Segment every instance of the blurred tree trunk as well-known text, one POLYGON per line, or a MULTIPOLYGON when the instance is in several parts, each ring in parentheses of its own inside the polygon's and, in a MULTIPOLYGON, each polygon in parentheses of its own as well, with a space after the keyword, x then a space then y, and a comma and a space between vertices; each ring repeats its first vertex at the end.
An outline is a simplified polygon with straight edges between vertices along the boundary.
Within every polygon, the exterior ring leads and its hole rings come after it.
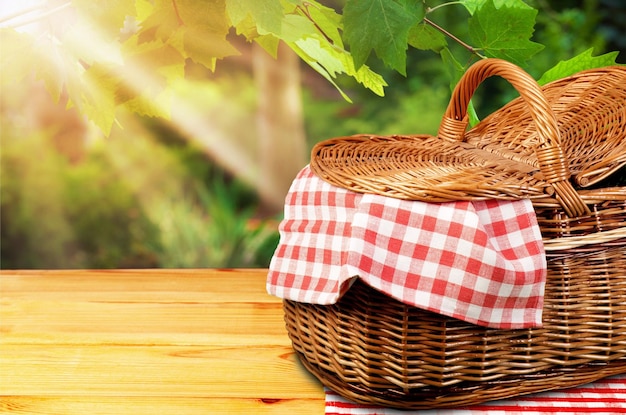
POLYGON ((295 176, 308 161, 306 138, 302 111, 299 57, 281 42, 276 60, 259 46, 255 44, 253 48, 253 72, 258 91, 257 129, 259 136, 259 173, 256 186, 259 192, 265 213, 274 214, 282 211, 286 194, 295 176))

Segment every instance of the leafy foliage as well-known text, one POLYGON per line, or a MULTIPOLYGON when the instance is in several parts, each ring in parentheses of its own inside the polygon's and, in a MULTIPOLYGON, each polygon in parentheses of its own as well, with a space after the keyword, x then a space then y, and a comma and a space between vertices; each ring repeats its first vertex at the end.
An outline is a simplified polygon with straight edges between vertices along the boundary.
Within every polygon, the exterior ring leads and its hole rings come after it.
MULTIPOLYGON (((375 56, 387 67, 403 75, 407 74, 407 53, 410 47, 439 53, 452 85, 475 59, 497 57, 511 61, 527 69, 528 63, 544 46, 532 40, 538 11, 522 0, 463 0, 437 4, 434 0, 346 0, 343 8, 336 10, 316 0, 147 0, 95 2, 84 0, 60 1, 55 13, 50 13, 47 34, 35 36, 9 28, 0 29, 3 53, 0 57, 0 68, 3 72, 2 83, 17 83, 30 73, 43 80, 51 95, 57 100, 66 93, 69 107, 76 107, 108 135, 114 125, 118 108, 123 107, 143 116, 169 117, 172 83, 184 75, 189 61, 215 71, 217 61, 239 53, 233 44, 234 35, 259 44, 275 57, 279 42, 285 42, 308 64, 339 90, 338 77, 349 76, 377 95, 384 95, 387 82, 380 73, 371 69, 375 56), (437 23, 440 9, 460 7, 468 13, 465 33, 455 33, 437 23), (32 54, 21 54, 22 50, 32 50, 32 54)), ((587 50, 580 57, 567 61, 548 74, 544 80, 599 64, 615 64, 613 54, 597 60, 587 50)), ((351 99, 340 90, 347 101, 351 99)))
POLYGON ((618 54, 617 52, 612 52, 602 55, 596 57, 592 56, 592 50, 588 49, 579 55, 568 60, 559 62, 556 66, 544 73, 544 74, 538 81, 539 84, 545 84, 574 74, 579 71, 581 67, 589 69, 614 65, 618 54))
POLYGON ((520 6, 512 6, 502 5, 498 10, 492 0, 485 2, 473 15, 469 20, 469 29, 471 37, 478 47, 482 49, 487 56, 506 59, 521 66, 535 54, 544 47, 529 40, 532 35, 537 10, 522 6, 520 1, 520 6))
POLYGON ((365 63, 372 49, 376 52, 379 57, 392 68, 404 74, 406 70, 406 51, 408 44, 408 36, 410 28, 424 16, 423 4, 416 2, 407 1, 402 4, 391 1, 375 0, 364 0, 362 1, 348 1, 344 10, 344 19, 346 38, 351 47, 354 63, 357 68, 365 63))
MULTIPOLYGON (((335 91, 318 95, 317 87, 305 91, 305 122, 310 143, 326 137, 364 132, 387 134, 435 133, 449 96, 448 83, 454 84, 473 61, 490 56, 513 60, 544 83, 587 68, 615 64, 616 53, 595 56, 593 51, 606 50, 595 0, 580 0, 586 6, 569 9, 564 3, 514 0, 341 0, 110 0, 104 3, 85 0, 49 0, 42 3, 39 33, 26 32, 11 21, 0 21, 0 62, 3 129, 0 193, 2 265, 6 267, 229 266, 265 266, 276 245, 277 232, 269 227, 257 227, 256 213, 245 207, 259 203, 250 189, 210 172, 209 156, 180 143, 179 155, 170 157, 174 131, 155 131, 162 121, 145 117, 169 117, 172 102, 186 101, 199 108, 224 131, 228 131, 228 141, 254 147, 250 126, 254 122, 255 94, 251 79, 235 75, 228 61, 243 41, 258 44, 275 57, 282 41, 355 105, 336 99, 335 91), (39 78, 60 109, 75 107, 109 137, 104 141, 90 142, 89 154, 81 162, 69 162, 50 141, 59 123, 37 132, 25 104, 6 104, 22 91, 24 101, 39 106, 24 86, 39 78), (229 71, 216 74, 220 82, 179 82, 223 67, 229 71), (128 117, 129 109, 162 140, 158 145, 128 117), (16 119, 29 128, 16 128, 16 119), (181 94, 181 85, 193 92, 181 94)), ((477 96, 477 107, 483 110, 497 108, 509 99, 497 87, 477 96)), ((613 185, 624 185, 623 170, 613 185)), ((57 136, 68 139, 62 129, 57 136)))

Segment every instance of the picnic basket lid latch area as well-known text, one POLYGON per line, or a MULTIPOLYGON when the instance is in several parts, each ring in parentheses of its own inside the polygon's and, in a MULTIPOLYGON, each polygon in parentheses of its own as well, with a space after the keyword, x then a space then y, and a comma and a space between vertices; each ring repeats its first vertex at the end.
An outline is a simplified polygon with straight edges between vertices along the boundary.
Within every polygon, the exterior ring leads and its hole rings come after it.
POLYGON ((326 183, 361 194, 373 194, 396 199, 433 203, 493 200, 530 200, 540 228, 547 266, 541 327, 517 329, 499 329, 473 324, 398 301, 356 279, 335 304, 323 305, 285 299, 283 303, 288 334, 304 366, 326 386, 352 401, 405 409, 424 409, 461 406, 537 392, 570 387, 626 372, 626 186, 609 182, 626 165, 626 68, 619 66, 587 70, 541 87, 526 72, 511 63, 496 59, 484 59, 471 66, 454 90, 437 135, 390 136, 360 135, 330 139, 315 145, 309 168, 326 183), (468 129, 467 111, 471 96, 485 79, 495 75, 506 79, 521 95, 474 126, 468 129))

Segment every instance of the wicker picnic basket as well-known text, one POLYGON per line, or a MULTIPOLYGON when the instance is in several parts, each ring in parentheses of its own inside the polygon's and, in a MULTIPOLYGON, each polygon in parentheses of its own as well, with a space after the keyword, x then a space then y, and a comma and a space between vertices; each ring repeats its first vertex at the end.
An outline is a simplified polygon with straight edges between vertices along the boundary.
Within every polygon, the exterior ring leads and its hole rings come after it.
POLYGON ((335 305, 317 305, 284 300, 286 326, 294 347, 305 367, 327 387, 356 402, 406 409, 454 407, 584 384, 607 376, 626 373, 626 187, 603 187, 602 182, 626 164, 626 69, 618 67, 587 71, 541 87, 519 67, 503 61, 488 58, 472 66, 454 91, 437 137, 425 135, 380 137, 362 135, 332 139, 318 144, 312 152, 311 167, 321 178, 333 184, 359 192, 370 192, 403 199, 429 201, 531 198, 539 222, 547 256, 548 270, 541 328, 504 330, 482 327, 406 305, 377 291, 358 280, 335 305), (493 74, 503 77, 517 89, 521 96, 467 131, 466 113, 469 100, 482 81, 493 74), (582 185, 596 185, 583 191, 582 185))

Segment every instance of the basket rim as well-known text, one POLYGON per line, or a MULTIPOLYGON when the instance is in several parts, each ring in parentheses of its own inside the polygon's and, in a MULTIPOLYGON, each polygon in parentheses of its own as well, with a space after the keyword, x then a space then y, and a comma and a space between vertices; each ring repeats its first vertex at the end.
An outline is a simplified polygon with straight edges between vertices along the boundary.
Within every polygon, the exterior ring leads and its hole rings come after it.
MULTIPOLYGON (((536 81, 516 65, 503 60, 490 58, 479 61, 471 66, 454 90, 437 136, 422 135, 388 136, 360 134, 347 137, 340 137, 320 142, 313 147, 311 155, 311 167, 318 176, 329 183, 363 193, 371 193, 408 200, 439 202, 456 200, 515 199, 527 198, 546 203, 556 203, 571 217, 587 215, 591 213, 583 194, 574 188, 574 181, 562 143, 559 127, 553 110, 536 81), (503 77, 517 89, 530 114, 536 132, 533 161, 523 161, 479 147, 465 136, 468 122, 467 107, 472 94, 485 78, 496 75, 503 77)), ((618 169, 601 163, 590 167, 580 174, 589 175, 591 170, 600 169, 606 175, 618 169)), ((626 164, 626 155, 612 155, 611 163, 626 164)), ((597 68, 575 74, 603 72, 597 68)), ((547 85, 567 83, 568 77, 547 85)), ((471 134, 478 126, 466 132, 471 134)), ((625 70, 617 75, 626 75, 625 70)), ((599 176, 593 173, 595 181, 599 176)))

